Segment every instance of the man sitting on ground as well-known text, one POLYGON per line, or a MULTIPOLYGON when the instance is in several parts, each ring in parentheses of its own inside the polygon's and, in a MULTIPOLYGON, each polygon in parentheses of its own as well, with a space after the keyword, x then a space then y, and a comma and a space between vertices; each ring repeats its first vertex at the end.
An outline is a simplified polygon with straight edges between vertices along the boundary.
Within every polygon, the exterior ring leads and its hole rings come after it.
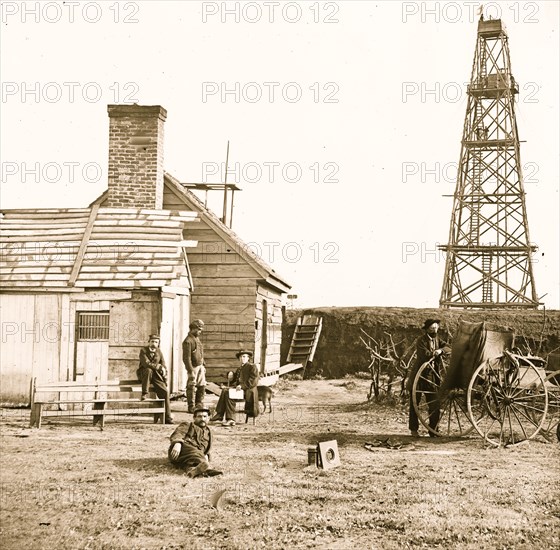
POLYGON ((202 404, 197 404, 193 414, 193 422, 185 422, 180 424, 175 430, 170 437, 171 442, 168 451, 168 455, 170 462, 184 469, 188 477, 193 478, 202 476, 203 477, 221 475, 221 471, 215 470, 209 468, 209 456, 212 443, 212 433, 207 425, 209 410, 202 404))

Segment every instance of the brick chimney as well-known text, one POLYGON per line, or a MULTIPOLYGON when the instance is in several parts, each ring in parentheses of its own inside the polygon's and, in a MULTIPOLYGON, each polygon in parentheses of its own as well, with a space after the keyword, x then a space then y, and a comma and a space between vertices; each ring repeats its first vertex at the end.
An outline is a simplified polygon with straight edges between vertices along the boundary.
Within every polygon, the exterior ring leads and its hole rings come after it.
POLYGON ((110 119, 109 139, 108 191, 107 207, 161 209, 163 204, 163 183, 164 179, 163 162, 163 133, 167 112, 162 106, 143 106, 135 105, 108 105, 108 114, 110 119))

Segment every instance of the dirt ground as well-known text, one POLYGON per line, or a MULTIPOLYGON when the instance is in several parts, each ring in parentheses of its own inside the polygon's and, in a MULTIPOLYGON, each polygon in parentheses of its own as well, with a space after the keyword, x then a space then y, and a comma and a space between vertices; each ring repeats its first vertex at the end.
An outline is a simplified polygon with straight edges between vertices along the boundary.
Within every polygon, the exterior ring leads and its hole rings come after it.
MULTIPOLYGON (((28 428, 29 410, 1 409, 1 544, 3 549, 250 549, 254 548, 389 549, 414 548, 518 549, 560 548, 560 444, 538 439, 513 448, 485 448, 480 438, 447 439, 409 438, 405 408, 366 404, 367 380, 346 378, 342 380, 282 381, 275 390, 273 410, 244 425, 241 413, 235 427, 214 426, 215 440, 211 465, 224 471, 224 476, 191 480, 168 463, 166 455, 171 426, 154 425, 149 419, 110 417, 103 431, 80 419, 48 418, 40 430, 28 428), (307 448, 325 440, 337 440, 342 465, 329 471, 308 465, 307 448), (365 443, 389 442, 367 450, 365 443)), ((177 421, 190 420, 185 403, 173 402, 174 415, 177 421)))

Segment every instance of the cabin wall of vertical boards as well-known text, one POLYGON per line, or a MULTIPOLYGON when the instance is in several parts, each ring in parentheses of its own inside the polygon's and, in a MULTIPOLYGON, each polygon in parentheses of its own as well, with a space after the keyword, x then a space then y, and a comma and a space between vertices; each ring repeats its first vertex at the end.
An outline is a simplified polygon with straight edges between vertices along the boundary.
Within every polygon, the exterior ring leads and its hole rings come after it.
POLYGON ((0 366, 0 398, 2 402, 24 403, 28 401, 31 381, 35 377, 38 383, 79 380, 89 381, 115 379, 135 379, 140 349, 146 344, 149 334, 161 332, 161 345, 170 373, 170 384, 173 392, 185 386, 185 376, 181 353, 181 342, 188 331, 189 297, 152 291, 93 290, 82 292, 36 293, 30 292, 0 293, 0 305, 2 316, 2 350, 0 366))

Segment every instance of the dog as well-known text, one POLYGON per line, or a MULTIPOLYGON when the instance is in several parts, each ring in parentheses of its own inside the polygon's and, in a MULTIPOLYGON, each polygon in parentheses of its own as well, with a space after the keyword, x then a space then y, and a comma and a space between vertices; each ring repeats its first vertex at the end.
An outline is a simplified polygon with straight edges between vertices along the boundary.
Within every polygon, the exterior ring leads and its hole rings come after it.
POLYGON ((271 400, 274 394, 272 390, 269 386, 257 386, 258 398, 259 401, 263 403, 264 411, 265 413, 267 408, 267 402, 269 409, 269 415, 272 411, 271 400))

